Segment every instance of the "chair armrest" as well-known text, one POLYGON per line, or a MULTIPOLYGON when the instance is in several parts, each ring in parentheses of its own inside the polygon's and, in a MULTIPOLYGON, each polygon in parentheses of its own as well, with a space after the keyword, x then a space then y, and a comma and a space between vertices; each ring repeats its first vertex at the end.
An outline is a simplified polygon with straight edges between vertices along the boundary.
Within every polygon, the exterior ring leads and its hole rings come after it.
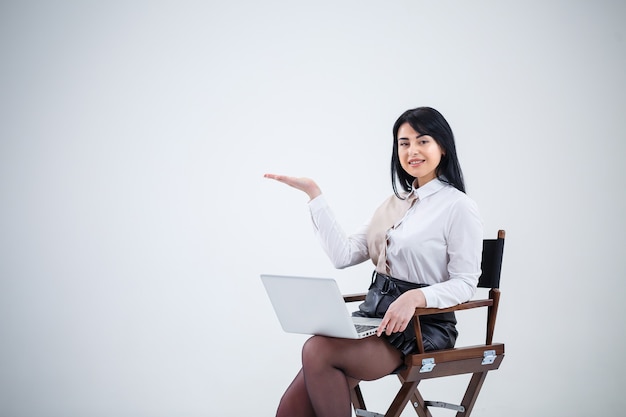
POLYGON ((343 298, 346 303, 350 302, 363 301, 365 300, 366 294, 367 293, 357 293, 353 294, 349 294, 343 295, 343 298))
MULTIPOLYGON (((472 300, 447 308, 440 309, 438 308, 417 308, 415 311, 414 316, 420 318, 418 316, 458 311, 482 307, 488 307, 487 330, 486 343, 491 345, 495 326, 495 317, 496 317, 500 294, 498 289, 493 289, 489 292, 491 298, 487 299, 472 300)), ((413 320, 413 323, 417 337, 416 341, 417 343, 419 353, 424 353, 424 346, 423 348, 420 320, 413 320)))
POLYGON ((472 300, 450 307, 441 309, 437 308, 417 308, 415 312, 415 316, 429 315, 470 309, 474 308, 483 307, 489 307, 493 305, 493 300, 489 299, 482 299, 478 300, 472 300))
MULTIPOLYGON (((479 300, 473 300, 450 307, 442 309, 436 308, 417 308, 415 312, 415 316, 429 315, 454 311, 464 310, 481 307, 488 307, 493 305, 493 300, 489 299, 483 299, 479 300)), ((345 303, 351 302, 364 301, 367 293, 355 293, 353 294, 348 294, 342 295, 345 303)))

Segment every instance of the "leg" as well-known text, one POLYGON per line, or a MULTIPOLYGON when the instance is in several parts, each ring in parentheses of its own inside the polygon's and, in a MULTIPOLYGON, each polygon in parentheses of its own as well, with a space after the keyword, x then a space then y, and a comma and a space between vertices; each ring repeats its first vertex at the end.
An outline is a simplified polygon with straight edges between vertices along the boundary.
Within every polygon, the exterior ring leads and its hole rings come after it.
POLYGON ((307 417, 315 417, 315 416, 306 388, 302 369, 300 371, 286 391, 280 401, 276 416, 279 417, 292 417, 296 416, 307 417))
MULTIPOLYGON (((289 417, 293 416, 310 417, 316 417, 307 393, 303 374, 301 369, 294 380, 288 388, 281 399, 277 412, 277 417, 289 417)), ((350 389, 356 386, 361 381, 348 377, 348 384, 350 389)))
POLYGON ((352 384, 361 380, 374 380, 389 374, 402 363, 402 354, 383 339, 374 336, 360 340, 332 338, 319 336, 314 336, 305 343, 303 350, 303 371, 305 385, 312 407, 317 417, 342 416, 351 416, 351 404, 349 388, 352 384))

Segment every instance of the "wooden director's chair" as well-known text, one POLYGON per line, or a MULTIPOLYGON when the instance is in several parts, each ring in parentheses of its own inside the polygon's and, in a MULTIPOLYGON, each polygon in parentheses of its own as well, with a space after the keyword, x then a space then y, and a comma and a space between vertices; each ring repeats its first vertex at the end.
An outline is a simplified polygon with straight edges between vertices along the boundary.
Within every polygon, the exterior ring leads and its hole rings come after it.
MULTIPOLYGON (((418 352, 405 358, 406 369, 400 371, 397 375, 401 382, 401 387, 385 415, 367 411, 361 391, 358 385, 351 392, 352 403, 357 417, 399 417, 410 399, 419 417, 432 417, 428 407, 441 407, 457 411, 456 417, 469 417, 488 372, 499 368, 504 356, 504 343, 492 343, 500 295, 499 287, 505 235, 505 230, 499 230, 497 239, 485 239, 483 243, 482 273, 477 287, 490 289, 488 298, 468 301, 453 307, 443 309, 431 308, 416 308, 414 323, 418 347, 418 352), (485 344, 480 345, 425 352, 423 346, 419 316, 439 313, 471 309, 480 307, 488 307, 485 344), (461 404, 457 405, 436 401, 425 401, 417 387, 421 380, 470 373, 472 375, 461 404)), ((364 301, 366 294, 353 294, 343 296, 346 302, 364 301)))

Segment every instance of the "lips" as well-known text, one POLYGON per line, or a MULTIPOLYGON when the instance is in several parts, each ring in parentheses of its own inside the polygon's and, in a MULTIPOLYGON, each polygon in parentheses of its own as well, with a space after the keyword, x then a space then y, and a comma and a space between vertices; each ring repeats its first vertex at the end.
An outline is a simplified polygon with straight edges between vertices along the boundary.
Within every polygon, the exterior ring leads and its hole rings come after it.
POLYGON ((419 159, 412 159, 408 161, 409 166, 414 167, 415 167, 419 166, 425 162, 425 160, 419 159))

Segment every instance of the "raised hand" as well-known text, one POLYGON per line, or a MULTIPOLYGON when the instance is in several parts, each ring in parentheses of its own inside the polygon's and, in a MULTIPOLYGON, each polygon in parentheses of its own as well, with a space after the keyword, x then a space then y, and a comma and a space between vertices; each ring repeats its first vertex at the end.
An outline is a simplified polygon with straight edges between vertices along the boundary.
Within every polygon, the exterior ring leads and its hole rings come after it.
POLYGON ((267 173, 263 177, 275 180, 288 185, 299 190, 304 192, 308 195, 310 199, 313 199, 321 194, 321 190, 314 180, 304 177, 295 177, 283 175, 271 174, 267 173))

